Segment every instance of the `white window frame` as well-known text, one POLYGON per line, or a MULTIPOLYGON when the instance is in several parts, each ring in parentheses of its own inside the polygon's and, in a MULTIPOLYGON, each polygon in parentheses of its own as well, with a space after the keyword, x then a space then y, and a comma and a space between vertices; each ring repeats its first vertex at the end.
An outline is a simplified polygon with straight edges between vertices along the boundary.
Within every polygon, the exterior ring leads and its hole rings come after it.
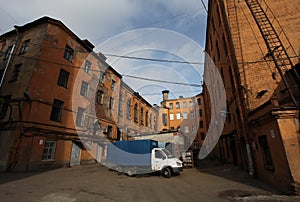
POLYGON ((176 119, 179 120, 181 120, 181 113, 177 113, 176 115, 176 119))
POLYGON ((174 114, 170 114, 170 120, 174 120, 174 114))

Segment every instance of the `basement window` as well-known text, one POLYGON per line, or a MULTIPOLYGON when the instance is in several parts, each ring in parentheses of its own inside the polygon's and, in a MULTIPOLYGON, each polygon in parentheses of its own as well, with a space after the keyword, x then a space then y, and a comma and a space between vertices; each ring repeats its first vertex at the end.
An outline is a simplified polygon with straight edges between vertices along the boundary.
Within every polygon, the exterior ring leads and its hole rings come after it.
POLYGON ((55 159, 56 142, 57 141, 45 141, 43 153, 42 158, 43 161, 50 161, 55 159))

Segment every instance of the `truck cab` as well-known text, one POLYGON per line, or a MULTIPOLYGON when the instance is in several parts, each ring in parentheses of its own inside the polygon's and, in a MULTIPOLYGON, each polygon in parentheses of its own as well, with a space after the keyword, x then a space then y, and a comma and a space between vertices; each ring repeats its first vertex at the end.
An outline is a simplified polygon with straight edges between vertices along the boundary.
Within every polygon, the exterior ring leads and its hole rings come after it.
POLYGON ((172 175, 181 172, 183 169, 182 164, 183 163, 166 149, 164 148, 154 148, 153 150, 152 148, 151 160, 152 170, 155 171, 159 171, 161 172, 163 176, 168 178, 172 176, 172 175))

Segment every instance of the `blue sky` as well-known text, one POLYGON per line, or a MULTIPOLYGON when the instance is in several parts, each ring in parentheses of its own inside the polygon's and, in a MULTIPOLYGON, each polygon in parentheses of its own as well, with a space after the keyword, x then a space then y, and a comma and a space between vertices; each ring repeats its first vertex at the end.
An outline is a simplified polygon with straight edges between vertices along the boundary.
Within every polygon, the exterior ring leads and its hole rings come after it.
MULTIPOLYGON (((49 16, 60 20, 82 39, 88 38, 96 47, 96 50, 106 54, 126 55, 135 57, 154 58, 169 60, 176 60, 194 62, 203 62, 204 57, 202 54, 205 41, 206 21, 207 14, 200 0, 153 0, 149 1, 135 0, 113 0, 109 1, 101 0, 89 0, 83 1, 59 0, 46 1, 38 0, 27 0, 25 1, 13 0, 8 1, 0 0, 1 5, 0 12, 0 34, 13 29, 13 25, 22 25, 43 16, 49 16), (169 38, 175 39, 171 44, 169 38), (146 28, 154 28, 154 31, 146 28)), ((168 63, 123 59, 112 57, 108 57, 107 62, 113 66, 119 73, 124 74, 138 76, 144 78, 151 78, 163 81, 175 81, 179 83, 201 84, 202 80, 201 69, 203 67, 177 63, 168 63)), ((158 104, 161 99, 161 91, 168 88, 171 92, 171 96, 176 97, 180 95, 186 97, 194 95, 200 92, 201 88, 193 86, 189 86, 159 82, 149 81, 124 77, 124 79, 131 87, 142 95, 152 104, 158 104)), ((207 8, 207 0, 204 1, 207 8)))

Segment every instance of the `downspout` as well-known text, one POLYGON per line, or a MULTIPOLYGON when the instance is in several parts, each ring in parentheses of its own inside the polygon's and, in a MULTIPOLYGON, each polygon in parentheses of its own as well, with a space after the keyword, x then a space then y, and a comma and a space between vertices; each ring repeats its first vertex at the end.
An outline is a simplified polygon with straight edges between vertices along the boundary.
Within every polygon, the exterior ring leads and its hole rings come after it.
POLYGON ((10 53, 8 53, 9 55, 4 71, 0 82, 0 89, 1 89, 4 82, 5 77, 9 66, 12 59, 12 57, 14 53, 14 51, 16 47, 20 37, 20 34, 18 30, 17 26, 14 26, 15 30, 17 34, 16 40, 13 45, 11 51, 10 49, 10 53))

